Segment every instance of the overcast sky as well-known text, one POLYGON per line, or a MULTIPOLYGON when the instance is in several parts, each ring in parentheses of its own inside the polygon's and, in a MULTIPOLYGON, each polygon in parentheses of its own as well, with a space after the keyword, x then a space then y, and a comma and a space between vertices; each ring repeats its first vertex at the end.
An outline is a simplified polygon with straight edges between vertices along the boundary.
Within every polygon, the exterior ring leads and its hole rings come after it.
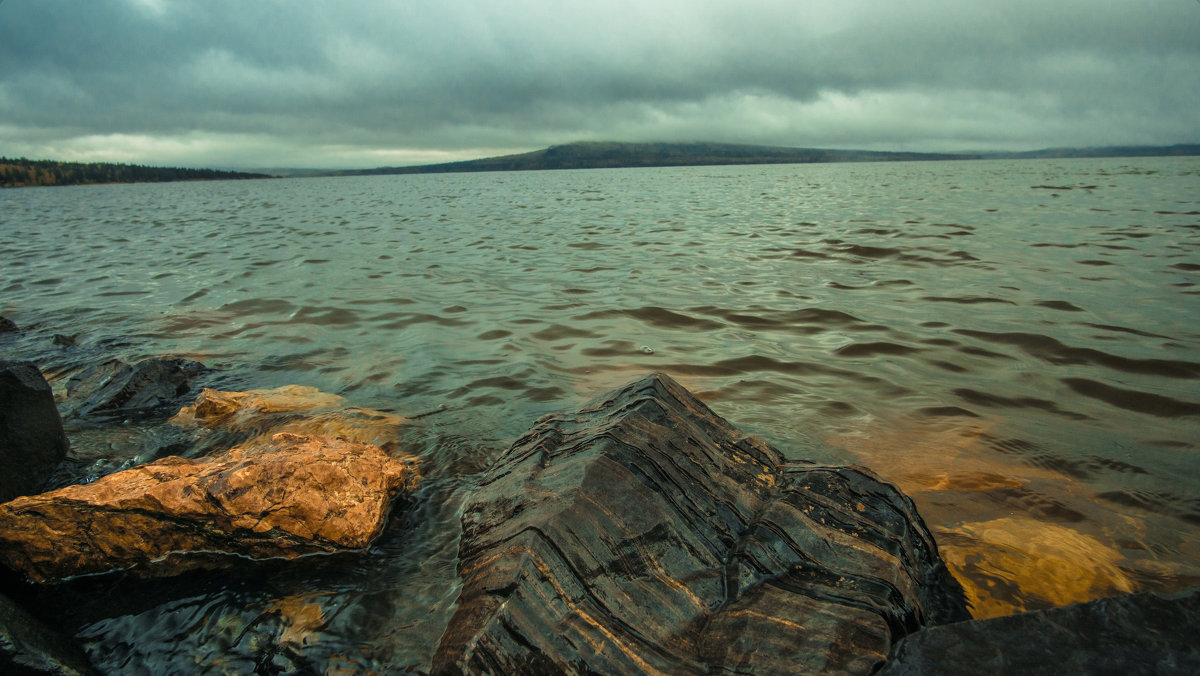
POLYGON ((696 140, 812 147, 935 151, 1200 142, 1200 0, 1186 0, 379 0, 0 0, 0 156, 214 167, 365 167, 427 163, 502 154, 580 140, 661 141, 696 140))

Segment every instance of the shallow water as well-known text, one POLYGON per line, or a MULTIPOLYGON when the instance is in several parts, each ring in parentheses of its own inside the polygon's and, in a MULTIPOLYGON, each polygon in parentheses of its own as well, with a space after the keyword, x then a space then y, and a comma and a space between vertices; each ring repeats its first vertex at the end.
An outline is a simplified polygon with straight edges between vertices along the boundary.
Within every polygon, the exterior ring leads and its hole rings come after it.
MULTIPOLYGON (((1200 158, 718 167, 343 178, 21 189, 0 192, 0 312, 30 331, 0 347, 13 356, 34 357, 50 372, 69 368, 71 349, 97 348, 123 358, 170 354, 201 359, 238 387, 315 386, 363 406, 422 417, 401 441, 428 459, 446 488, 426 506, 449 525, 463 484, 543 413, 575 409, 587 399, 654 369, 668 372, 738 426, 760 435, 793 459, 863 463, 912 494, 956 572, 967 580, 980 617, 1135 589, 1178 589, 1200 583, 1200 243, 1200 158), (77 334, 81 348, 51 347, 52 333, 77 334)), ((444 611, 454 563, 441 534, 424 543, 444 556, 429 592, 444 611)), ((342 617, 353 625, 404 614, 364 602, 342 617)), ((320 604, 342 596, 297 587, 280 597, 320 604)), ((395 570, 422 565, 409 555, 383 559, 395 570)), ((203 615, 212 592, 203 593, 193 612, 203 615)))

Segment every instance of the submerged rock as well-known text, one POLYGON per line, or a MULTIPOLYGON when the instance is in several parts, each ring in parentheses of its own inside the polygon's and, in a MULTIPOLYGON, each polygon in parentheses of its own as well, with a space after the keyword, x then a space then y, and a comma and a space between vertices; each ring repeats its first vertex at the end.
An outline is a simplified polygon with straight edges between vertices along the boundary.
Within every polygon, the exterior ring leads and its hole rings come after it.
POLYGON ((460 558, 461 596, 433 661, 435 673, 798 673, 830 672, 867 673, 881 665, 898 638, 923 626, 968 618, 962 590, 939 559, 936 545, 907 497, 861 468, 787 464, 776 450, 739 432, 671 379, 658 373, 593 402, 576 414, 544 417, 489 470, 465 508, 460 558))
POLYGON ((273 435, 281 432, 338 438, 353 442, 377 445, 387 450, 394 448, 397 432, 407 419, 401 416, 376 410, 346 406, 346 400, 340 396, 322 392, 313 387, 290 385, 270 390, 222 391, 204 388, 192 405, 184 407, 171 420, 175 425, 200 429, 216 435, 205 440, 202 446, 207 446, 225 439, 233 439, 244 448, 268 444, 273 435))
POLYGON ((257 559, 364 549, 381 530, 393 497, 415 490, 418 478, 414 461, 393 459, 378 447, 325 438, 278 433, 270 446, 233 450, 197 461, 171 457, 104 477, 93 483, 68 487, 40 495, 25 497, 0 505, 0 561, 37 582, 134 567, 156 574, 171 574, 187 568, 209 564, 214 556, 235 555, 257 559))
POLYGON ((22 495, 39 492, 47 479, 67 454, 68 444, 51 388, 36 365, 30 362, 0 361, 0 503, 22 495))
POLYGON ((19 327, 12 321, 4 316, 0 316, 0 334, 5 333, 14 333, 20 331, 19 327))
POLYGON ((95 673, 83 652, 68 638, 46 626, 5 596, 0 595, 0 674, 55 674, 61 676, 85 676, 95 673))
POLYGON ((1174 596, 1146 593, 1119 596, 1057 608, 931 628, 905 638, 897 647, 893 661, 880 673, 890 676, 948 674, 969 674, 984 676, 991 674, 1166 674, 1190 675, 1200 673, 1200 589, 1174 596))
POLYGON ((192 387, 192 379, 206 371, 204 364, 184 359, 156 359, 143 360, 132 366, 116 359, 88 368, 72 377, 67 383, 67 397, 74 415, 82 418, 102 416, 146 416, 174 407, 192 387))

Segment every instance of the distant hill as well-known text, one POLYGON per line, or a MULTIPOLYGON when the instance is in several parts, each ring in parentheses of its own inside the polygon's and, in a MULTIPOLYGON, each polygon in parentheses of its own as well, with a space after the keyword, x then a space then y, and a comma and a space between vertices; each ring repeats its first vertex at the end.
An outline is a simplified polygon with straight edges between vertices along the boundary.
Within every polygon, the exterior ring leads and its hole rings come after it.
POLYGON ((1020 153, 986 153, 950 154, 822 149, 710 143, 648 143, 582 142, 556 146, 521 154, 439 164, 338 171, 316 174, 327 176, 409 174, 500 171, 724 165, 902 161, 932 161, 1015 158, 1124 157, 1132 156, 1200 155, 1200 145, 1181 145, 1165 147, 1144 146, 1079 149, 1054 149, 1020 153))
POLYGON ((200 180, 217 180, 270 178, 264 174, 224 171, 208 169, 169 168, 110 163, 79 163, 44 160, 12 159, 0 157, 0 187, 19 187, 111 183, 157 182, 200 180))

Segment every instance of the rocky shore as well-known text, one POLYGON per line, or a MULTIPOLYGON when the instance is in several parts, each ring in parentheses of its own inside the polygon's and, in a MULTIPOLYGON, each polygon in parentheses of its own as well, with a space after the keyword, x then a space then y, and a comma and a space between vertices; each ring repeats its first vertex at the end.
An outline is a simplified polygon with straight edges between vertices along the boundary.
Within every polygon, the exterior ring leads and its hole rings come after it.
POLYGON ((242 391, 206 389, 204 365, 168 357, 129 364, 107 360, 75 372, 59 405, 37 364, 0 361, 0 565, 0 670, 4 673, 139 673, 183 668, 196 673, 856 673, 1200 673, 1200 590, 1176 595, 1134 594, 988 620, 973 620, 962 587, 948 569, 912 500, 865 468, 785 461, 777 450, 739 430, 665 374, 651 374, 566 413, 543 417, 481 474, 463 479, 404 451, 396 433, 410 422, 397 414, 353 407, 343 398, 300 387, 242 391), (112 426, 152 418, 176 431, 129 468, 83 463, 67 442, 62 415, 112 426))

